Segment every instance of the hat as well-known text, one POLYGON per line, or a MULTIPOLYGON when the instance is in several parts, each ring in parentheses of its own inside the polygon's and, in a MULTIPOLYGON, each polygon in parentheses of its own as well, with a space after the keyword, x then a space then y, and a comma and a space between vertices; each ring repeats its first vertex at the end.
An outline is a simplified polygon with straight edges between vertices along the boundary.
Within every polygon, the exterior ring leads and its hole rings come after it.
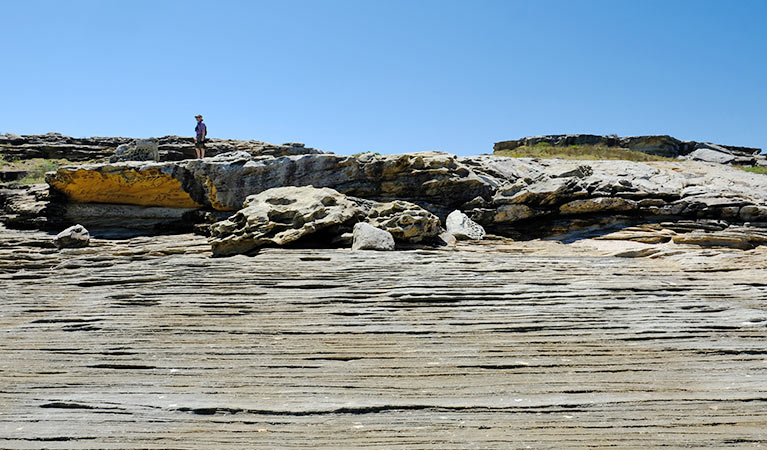
POLYGON ((195 116, 195 118, 199 117, 202 118, 203 116, 199 114, 195 116))

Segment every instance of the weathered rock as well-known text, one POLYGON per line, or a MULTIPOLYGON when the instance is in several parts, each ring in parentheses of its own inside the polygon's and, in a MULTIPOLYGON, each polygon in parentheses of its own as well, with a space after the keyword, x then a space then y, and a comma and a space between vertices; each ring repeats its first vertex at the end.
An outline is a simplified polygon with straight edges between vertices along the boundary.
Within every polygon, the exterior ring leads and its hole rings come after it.
POLYGON ((228 219, 212 225, 210 241, 214 256, 227 256, 237 254, 246 254, 266 245, 285 245, 319 232, 323 231, 330 235, 325 240, 329 243, 333 236, 341 234, 344 227, 348 228, 365 216, 364 212, 357 204, 338 192, 328 188, 296 187, 291 186, 273 189, 248 197, 242 209, 228 219))
POLYGON ((352 250, 380 250, 385 251, 390 250, 394 250, 395 246, 394 236, 391 233, 364 222, 359 222, 353 226, 353 239, 352 250))
POLYGON ((111 163, 122 161, 159 161, 159 151, 158 140, 151 138, 153 139, 139 139, 135 140, 129 144, 122 144, 115 149, 115 154, 110 159, 111 163))
MULTIPOLYGON (((145 164, 134 162, 62 168, 48 179, 51 186, 76 202, 127 204, 181 208, 211 208, 221 211, 237 211, 247 196, 282 186, 305 186, 328 187, 346 195, 377 202, 400 200, 418 205, 441 218, 458 208, 491 233, 524 238, 531 230, 538 237, 550 227, 553 234, 561 234, 564 223, 552 224, 563 217, 572 225, 582 216, 600 220, 618 213, 636 219, 651 221, 666 217, 693 219, 704 218, 724 218, 735 221, 763 220, 759 208, 767 207, 767 177, 720 165, 689 161, 640 163, 624 161, 594 161, 540 160, 485 156, 461 158, 433 152, 405 155, 347 157, 327 154, 280 157, 254 157, 246 152, 235 152, 201 160, 145 164)), ((396 239, 412 239, 407 233, 393 229, 396 239)))
POLYGON ((682 234, 677 234, 673 236, 673 242, 679 244, 690 244, 705 247, 728 247, 740 249, 752 249, 767 244, 767 230, 763 229, 748 227, 735 226, 720 230, 696 230, 682 234))
MULTIPOLYGON (((756 148, 711 144, 692 141, 682 141, 667 135, 658 135, 619 137, 614 135, 606 136, 583 134, 576 134, 572 135, 550 135, 527 137, 516 140, 504 141, 495 143, 494 148, 495 152, 512 150, 521 146, 534 146, 538 144, 545 144, 553 146, 566 147, 574 145, 586 145, 612 147, 620 147, 655 155, 669 157, 676 157, 689 155, 698 149, 705 148, 712 149, 717 152, 728 153, 737 157, 742 157, 753 162, 755 155, 760 153, 762 149, 756 148)), ((697 155, 706 155, 710 157, 714 154, 707 152, 702 152, 697 155)), ((698 159, 694 157, 690 159, 698 159)))
POLYGON ((610 212, 621 212, 630 211, 636 208, 636 203, 632 201, 617 197, 613 198, 607 197, 598 197, 594 198, 571 201, 560 206, 559 210, 562 215, 586 214, 610 212))
POLYGON ((56 247, 60 249, 65 248, 80 248, 88 246, 90 239, 90 235, 87 229, 81 225, 74 225, 64 230, 57 235, 56 236, 53 241, 56 247))
POLYGON ((367 213, 366 221, 373 226, 387 231, 398 241, 414 243, 431 240, 441 232, 441 223, 437 216, 414 204, 406 201, 397 200, 395 201, 375 204, 367 213))
POLYGON ((458 210, 455 210, 447 216, 445 224, 448 233, 459 239, 479 240, 485 237, 485 231, 483 227, 472 220, 465 214, 458 210))
MULTIPOLYGON (((85 161, 108 158, 114 155, 117 148, 122 145, 130 145, 135 139, 124 137, 99 137, 79 138, 64 136, 58 133, 50 133, 43 135, 25 135, 21 136, 11 133, 0 135, 0 152, 10 159, 24 159, 41 158, 64 159, 71 161, 85 161)), ((217 139, 206 139, 206 155, 212 156, 223 153, 235 151, 245 151, 254 156, 280 156, 306 154, 317 154, 322 152, 299 143, 292 143, 277 145, 255 140, 247 140, 217 139)), ((194 137, 164 136, 157 139, 159 158, 164 161, 176 161, 194 157, 194 137)))

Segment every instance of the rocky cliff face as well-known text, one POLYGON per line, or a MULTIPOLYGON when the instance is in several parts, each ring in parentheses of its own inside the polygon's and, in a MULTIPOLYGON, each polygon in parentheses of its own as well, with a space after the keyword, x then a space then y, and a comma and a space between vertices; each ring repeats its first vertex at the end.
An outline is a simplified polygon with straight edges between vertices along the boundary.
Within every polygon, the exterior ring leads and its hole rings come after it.
MULTIPOLYGON (((118 137, 99 137, 79 138, 64 136, 58 133, 50 133, 43 135, 19 135, 8 133, 0 136, 0 154, 9 159, 30 159, 34 158, 63 159, 77 162, 108 158, 114 155, 118 146, 132 143, 134 138, 118 137)), ((208 139, 206 155, 210 156, 231 151, 244 151, 254 155, 263 155, 278 156, 304 154, 316 154, 321 152, 298 143, 290 143, 276 145, 254 140, 208 139)), ((159 147, 160 160, 174 161, 195 157, 193 137, 164 136, 157 139, 159 147)))
POLYGON ((730 225, 747 223, 762 227, 767 221, 767 177, 722 165, 693 162, 656 162, 539 160, 490 156, 462 157, 436 152, 395 155, 366 155, 354 157, 325 154, 275 157, 254 157, 242 151, 199 160, 145 164, 136 162, 65 167, 47 178, 54 190, 79 205, 110 204, 216 211, 235 211, 241 208, 247 196, 283 186, 310 186, 333 189, 345 195, 376 201, 404 200, 421 206, 444 220, 449 212, 459 209, 493 233, 520 238, 562 236, 575 232, 591 232, 649 223, 691 221, 706 229, 726 230, 730 225))
POLYGON ((568 135, 546 135, 529 137, 513 140, 498 142, 494 144, 494 152, 509 151, 522 146, 533 146, 541 144, 562 147, 567 147, 575 145, 585 145, 624 148, 659 156, 720 163, 729 163, 747 165, 767 165, 766 161, 759 148, 754 148, 690 141, 683 141, 667 135, 635 136, 625 137, 583 134, 572 134, 568 135))

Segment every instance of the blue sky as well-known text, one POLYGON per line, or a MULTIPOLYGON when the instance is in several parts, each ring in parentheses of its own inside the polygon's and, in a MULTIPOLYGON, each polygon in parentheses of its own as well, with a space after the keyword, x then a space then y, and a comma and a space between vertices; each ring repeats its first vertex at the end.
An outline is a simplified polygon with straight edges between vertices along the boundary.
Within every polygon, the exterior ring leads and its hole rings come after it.
POLYGON ((32 134, 53 131, 75 136, 133 136, 192 135, 197 113, 204 114, 212 137, 262 140, 274 143, 296 142, 342 154, 370 151, 386 153, 438 150, 464 155, 492 152, 493 142, 548 133, 671 134, 677 138, 767 148, 767 0, 715 1, 482 0, 296 1, 65 1, 7 0, 2 3, 0 34, 0 133, 32 134))

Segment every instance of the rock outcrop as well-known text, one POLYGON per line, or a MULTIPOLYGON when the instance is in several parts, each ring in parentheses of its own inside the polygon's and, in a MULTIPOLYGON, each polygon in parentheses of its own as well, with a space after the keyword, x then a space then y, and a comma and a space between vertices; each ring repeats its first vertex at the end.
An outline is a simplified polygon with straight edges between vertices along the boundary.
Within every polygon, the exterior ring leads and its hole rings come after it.
MULTIPOLYGON (((117 148, 122 145, 130 146, 136 139, 124 137, 97 137, 79 138, 64 136, 58 133, 50 133, 43 135, 20 135, 8 133, 0 136, 0 153, 8 159, 30 159, 34 158, 61 159, 77 162, 107 159, 115 155, 117 148)), ((277 145, 255 140, 212 139, 206 141, 206 155, 210 156, 233 151, 243 151, 253 155, 279 156, 305 154, 317 154, 322 152, 315 149, 306 147, 300 143, 289 143, 277 145)), ((193 137, 163 136, 156 139, 158 146, 158 158, 164 161, 176 161, 195 157, 193 137)))
MULTIPOLYGON (((449 212, 458 209, 490 232, 520 238, 559 235, 573 230, 672 220, 723 220, 729 223, 767 223, 767 177, 722 165, 696 162, 656 162, 543 160, 490 156, 462 157, 436 152, 395 155, 366 155, 359 157, 324 154, 277 157, 254 157, 241 151, 202 160, 155 163, 131 162, 61 168, 47 178, 51 187, 74 202, 123 204, 159 207, 238 211, 248 196, 283 186, 310 186, 331 188, 344 195, 381 203, 403 201, 424 208, 444 221, 449 212)), ((397 227, 382 219, 388 214, 377 213, 381 220, 373 225, 385 227, 398 238, 408 237, 401 218, 397 227)), ((407 225, 436 230, 434 218, 407 225)), ((402 211, 412 207, 393 204, 402 211)))
POLYGON ((552 146, 565 147, 584 145, 624 148, 658 156, 727 164, 732 163, 744 165, 767 165, 767 160, 764 155, 760 155, 761 149, 755 148, 726 145, 719 145, 705 142, 683 141, 667 135, 635 136, 625 137, 583 134, 570 134, 568 135, 546 135, 529 137, 513 140, 498 142, 494 144, 494 152, 510 151, 522 146, 532 146, 544 144, 552 146))
POLYGON ((282 246, 302 240, 304 245, 324 247, 346 245, 348 234, 354 230, 353 238, 357 249, 385 249, 379 246, 388 247, 388 240, 365 228, 357 233, 356 224, 364 221, 373 228, 386 234, 400 243, 409 244, 433 241, 442 230, 439 218, 414 204, 403 201, 381 203, 347 196, 329 188, 316 188, 311 186, 295 187, 291 186, 271 189, 247 198, 243 208, 227 219, 213 224, 210 228, 210 241, 215 256, 226 256, 249 253, 265 246, 282 246))
POLYGON ((412 203, 400 200, 390 202, 374 204, 367 212, 365 220, 373 226, 389 232, 395 239, 401 242, 416 243, 432 240, 441 233, 442 229, 440 219, 435 215, 412 203))
POLYGON ((316 240, 320 234, 326 237, 326 245, 330 243, 333 237, 351 229, 353 224, 365 217, 362 208, 345 196, 331 189, 316 189, 312 187, 295 187, 289 186, 273 189, 248 197, 241 210, 228 219, 211 226, 211 236, 210 241, 214 256, 227 256, 237 254, 246 254, 263 246, 272 245, 280 246, 295 242, 310 235, 316 240))

